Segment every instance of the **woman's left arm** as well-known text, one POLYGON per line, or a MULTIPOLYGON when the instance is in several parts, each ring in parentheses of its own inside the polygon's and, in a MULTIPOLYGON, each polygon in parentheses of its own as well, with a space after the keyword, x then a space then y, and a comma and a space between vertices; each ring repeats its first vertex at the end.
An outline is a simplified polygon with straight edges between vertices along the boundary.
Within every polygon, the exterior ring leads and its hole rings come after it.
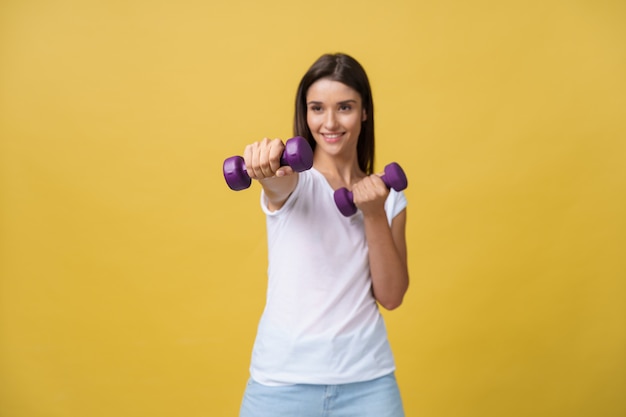
POLYGON ((355 203, 361 210, 363 214, 365 231, 369 253, 369 260, 374 298, 386 309, 393 310, 401 305, 409 284, 406 238, 406 209, 402 210, 392 221, 391 227, 389 225, 384 208, 384 204, 388 191, 380 179, 374 175, 362 182, 369 183, 369 193, 365 192, 360 185, 354 187, 355 203))
POLYGON ((409 279, 407 261, 407 252, 405 235, 406 215, 406 208, 393 219, 391 227, 389 227, 386 215, 379 219, 371 218, 365 218, 365 229, 369 251, 369 260, 372 279, 373 292, 376 299, 383 307, 389 310, 393 310, 401 305, 409 284, 409 279))

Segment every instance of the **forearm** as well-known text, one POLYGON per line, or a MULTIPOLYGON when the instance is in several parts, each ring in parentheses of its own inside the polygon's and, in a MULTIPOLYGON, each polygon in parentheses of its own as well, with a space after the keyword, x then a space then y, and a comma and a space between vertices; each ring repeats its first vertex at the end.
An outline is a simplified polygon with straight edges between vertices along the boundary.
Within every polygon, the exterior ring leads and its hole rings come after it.
POLYGON ((389 227, 384 211, 375 215, 364 217, 365 231, 368 244, 370 267, 374 297, 385 308, 391 310, 400 306, 409 284, 409 280, 404 232, 405 210, 400 214, 397 220, 400 224, 394 225, 393 229, 389 227))
POLYGON ((267 178, 259 181, 263 188, 265 195, 268 200, 268 208, 271 210, 277 210, 281 208, 294 190, 297 184, 298 178, 298 173, 294 173, 287 176, 267 178))

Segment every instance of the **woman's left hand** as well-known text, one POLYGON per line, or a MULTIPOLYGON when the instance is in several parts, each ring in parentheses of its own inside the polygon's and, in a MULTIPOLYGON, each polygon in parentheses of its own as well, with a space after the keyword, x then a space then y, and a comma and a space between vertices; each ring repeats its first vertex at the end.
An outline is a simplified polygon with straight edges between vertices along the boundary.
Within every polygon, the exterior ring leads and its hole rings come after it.
POLYGON ((353 201, 357 207, 361 210, 364 216, 380 214, 384 214, 384 204, 389 193, 389 190, 381 178, 381 174, 375 174, 364 178, 352 187, 353 201))

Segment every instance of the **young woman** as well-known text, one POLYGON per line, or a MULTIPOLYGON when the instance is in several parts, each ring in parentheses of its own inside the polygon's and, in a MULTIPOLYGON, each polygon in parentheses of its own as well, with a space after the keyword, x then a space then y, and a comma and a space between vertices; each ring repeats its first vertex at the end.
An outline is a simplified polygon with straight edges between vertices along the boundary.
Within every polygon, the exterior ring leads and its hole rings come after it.
POLYGON ((404 415, 400 395, 394 374, 395 366, 384 323, 378 305, 390 310, 400 307, 409 283, 405 231, 407 202, 403 193, 387 189, 379 175, 373 174, 374 158, 374 110, 370 85, 365 71, 357 61, 344 53, 319 57, 302 79, 296 95, 294 134, 306 138, 313 149, 313 169, 299 173, 279 163, 285 145, 278 139, 267 139, 248 145, 243 153, 249 176, 262 184, 261 206, 266 215, 269 257, 267 298, 252 354, 251 373, 241 406, 240 417, 315 417, 319 416, 356 417, 399 417, 404 415), (352 191, 358 213, 348 218, 339 213, 333 199, 333 191, 344 186, 352 191))

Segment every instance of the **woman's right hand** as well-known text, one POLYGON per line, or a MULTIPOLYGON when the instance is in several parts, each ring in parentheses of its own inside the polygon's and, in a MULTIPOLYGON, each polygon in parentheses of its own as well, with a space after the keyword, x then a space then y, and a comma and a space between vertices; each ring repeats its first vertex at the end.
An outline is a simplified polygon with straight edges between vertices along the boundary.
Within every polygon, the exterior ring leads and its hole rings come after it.
POLYGON ((272 139, 264 138, 264 139, 246 146, 243 157, 248 174, 251 178, 259 181, 264 190, 267 200, 268 208, 273 211, 280 209, 296 187, 298 176, 292 174, 298 174, 289 166, 281 166, 281 160, 285 147, 284 143, 279 139, 272 139))
POLYGON ((243 155, 247 172, 251 179, 260 180, 270 178, 287 176, 294 173, 293 169, 288 166, 282 166, 280 161, 284 151, 285 147, 284 143, 279 139, 274 139, 264 138, 263 140, 247 145, 243 155))

